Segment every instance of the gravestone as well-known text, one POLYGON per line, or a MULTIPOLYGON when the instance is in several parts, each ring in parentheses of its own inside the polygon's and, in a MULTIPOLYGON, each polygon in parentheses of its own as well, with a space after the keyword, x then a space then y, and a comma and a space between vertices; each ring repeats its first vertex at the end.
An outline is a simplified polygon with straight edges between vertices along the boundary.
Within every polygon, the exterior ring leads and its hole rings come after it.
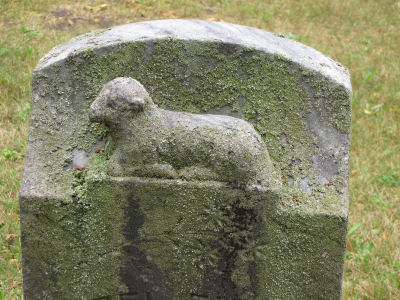
POLYGON ((163 20, 130 24, 81 36, 53 49, 41 59, 33 74, 31 112, 27 152, 20 196, 23 260, 24 299, 340 299, 348 213, 348 171, 351 112, 351 88, 348 71, 335 61, 300 43, 256 29, 232 24, 190 20, 163 20))

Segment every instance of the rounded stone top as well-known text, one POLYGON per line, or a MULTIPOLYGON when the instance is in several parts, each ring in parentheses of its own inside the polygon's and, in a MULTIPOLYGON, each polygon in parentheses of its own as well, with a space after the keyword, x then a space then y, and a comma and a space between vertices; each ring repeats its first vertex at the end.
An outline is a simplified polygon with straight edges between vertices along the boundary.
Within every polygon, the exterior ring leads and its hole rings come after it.
POLYGON ((161 20, 140 22, 114 27, 106 30, 90 33, 73 39, 62 45, 57 46, 41 59, 35 70, 40 71, 56 63, 60 63, 69 56, 92 49, 105 48, 123 43, 171 38, 181 40, 206 41, 214 41, 218 43, 231 44, 262 51, 269 54, 280 55, 310 70, 318 72, 350 90, 351 86, 349 73, 347 69, 337 62, 314 49, 292 40, 258 29, 229 23, 198 20, 172 19, 170 20, 161 20))

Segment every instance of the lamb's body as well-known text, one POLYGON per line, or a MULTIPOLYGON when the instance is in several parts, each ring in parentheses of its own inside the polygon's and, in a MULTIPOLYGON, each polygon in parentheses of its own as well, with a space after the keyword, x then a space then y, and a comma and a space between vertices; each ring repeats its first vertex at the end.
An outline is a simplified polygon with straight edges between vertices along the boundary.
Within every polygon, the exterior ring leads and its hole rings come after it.
POLYGON ((266 147, 259 135, 250 124, 240 119, 221 115, 204 115, 170 111, 161 109, 154 105, 142 86, 131 78, 118 78, 106 85, 91 107, 90 116, 92 120, 105 122, 110 128, 115 147, 108 168, 110 175, 117 176, 137 176, 171 178, 182 178, 188 180, 215 180, 243 185, 266 187, 271 185, 275 173, 266 147), (138 101, 143 104, 141 109, 123 109, 127 106, 117 104, 121 101, 121 95, 126 98, 128 93, 120 93, 121 89, 128 87, 133 89, 132 95, 145 95, 138 101), (112 117, 110 106, 116 113, 112 117))

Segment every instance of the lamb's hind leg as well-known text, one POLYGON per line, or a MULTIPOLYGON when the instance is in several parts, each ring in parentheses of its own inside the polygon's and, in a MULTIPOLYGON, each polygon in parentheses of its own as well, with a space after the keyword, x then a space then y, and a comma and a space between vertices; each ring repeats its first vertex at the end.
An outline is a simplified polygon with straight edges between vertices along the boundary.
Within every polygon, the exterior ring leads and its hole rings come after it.
POLYGON ((157 164, 152 164, 137 166, 129 166, 125 168, 124 172, 124 176, 144 177, 149 178, 157 178, 170 179, 174 179, 178 178, 178 174, 177 173, 171 165, 166 163, 155 163, 157 164))
POLYGON ((107 168, 107 173, 112 176, 119 177, 138 177, 157 178, 174 179, 179 177, 176 171, 170 164, 162 162, 163 163, 159 163, 140 165, 133 165, 129 162, 124 153, 117 151, 111 156, 107 168))
POLYGON ((137 176, 140 177, 161 178, 170 179, 174 179, 178 178, 178 175, 174 168, 169 164, 167 163, 157 163, 155 164, 139 166, 134 168, 132 168, 132 174, 137 176))
POLYGON ((189 167, 186 167, 182 169, 179 170, 179 177, 182 179, 189 181, 195 180, 202 181, 220 181, 220 178, 221 179, 219 175, 213 171, 211 169, 199 166, 193 166, 189 167))

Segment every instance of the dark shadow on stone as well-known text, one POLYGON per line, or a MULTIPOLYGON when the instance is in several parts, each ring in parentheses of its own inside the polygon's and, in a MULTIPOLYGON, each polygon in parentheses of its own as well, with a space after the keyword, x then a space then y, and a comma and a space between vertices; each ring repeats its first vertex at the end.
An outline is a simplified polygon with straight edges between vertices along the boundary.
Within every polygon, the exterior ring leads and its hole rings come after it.
MULTIPOLYGON (((248 249, 250 244, 254 239, 262 222, 260 212, 255 208, 244 208, 240 199, 233 199, 229 206, 219 207, 224 215, 228 217, 231 222, 230 226, 226 226, 227 229, 220 232, 219 238, 215 243, 214 247, 218 249, 219 258, 216 269, 209 267, 203 280, 201 290, 203 295, 207 295, 208 299, 246 299, 250 297, 256 297, 257 283, 255 261, 251 259, 247 262, 247 273, 242 276, 248 275, 250 279, 250 285, 246 287, 239 287, 233 282, 232 277, 239 251, 248 249)), ((252 196, 246 195, 247 198, 252 196)))
POLYGON ((145 300, 158 299, 162 300, 173 299, 173 290, 168 285, 167 275, 155 264, 148 261, 144 250, 140 248, 139 243, 138 230, 144 223, 144 217, 140 210, 139 203, 140 202, 135 193, 135 185, 132 183, 128 197, 128 206, 125 212, 128 222, 124 234, 129 243, 123 247, 125 260, 124 266, 121 270, 121 278, 128 288, 130 295, 123 296, 122 299, 141 299, 145 300))

